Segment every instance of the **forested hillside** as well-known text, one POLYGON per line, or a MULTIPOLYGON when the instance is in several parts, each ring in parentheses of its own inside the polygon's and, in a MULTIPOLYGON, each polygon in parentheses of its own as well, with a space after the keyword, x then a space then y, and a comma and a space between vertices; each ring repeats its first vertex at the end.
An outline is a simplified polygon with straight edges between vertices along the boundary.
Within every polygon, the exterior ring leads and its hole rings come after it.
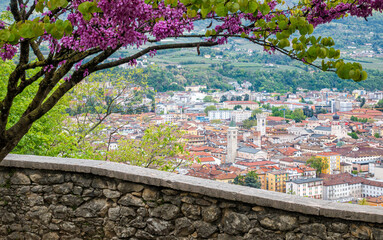
MULTIPOLYGON (((236 67, 230 64, 224 64, 220 65, 212 65, 208 68, 201 70, 194 68, 186 68, 180 69, 170 66, 164 67, 156 66, 145 68, 143 72, 148 74, 148 85, 161 92, 171 90, 183 90, 185 86, 200 84, 206 85, 211 89, 229 90, 232 87, 227 82, 234 81, 242 82, 247 81, 253 84, 252 89, 256 91, 281 92, 294 91, 299 87, 312 90, 319 90, 323 88, 337 88, 341 90, 351 90, 363 88, 367 90, 381 90, 383 82, 383 72, 375 70, 369 70, 369 78, 365 81, 357 83, 351 80, 342 80, 334 73, 314 72, 310 72, 295 70, 259 71, 252 71, 247 69, 236 67)), ((121 69, 116 69, 113 71, 126 71, 121 69)), ((140 78, 140 76, 135 77, 140 78)))

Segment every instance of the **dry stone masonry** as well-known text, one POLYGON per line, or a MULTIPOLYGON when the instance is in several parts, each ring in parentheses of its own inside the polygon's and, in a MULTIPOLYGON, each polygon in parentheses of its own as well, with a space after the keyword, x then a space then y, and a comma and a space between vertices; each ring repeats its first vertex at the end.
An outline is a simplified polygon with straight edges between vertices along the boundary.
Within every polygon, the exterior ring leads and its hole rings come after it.
POLYGON ((337 204, 267 192, 260 190, 203 180, 124 165, 87 160, 77 160, 11 155, 0 166, 0 239, 62 240, 93 239, 186 239, 292 239, 383 239, 383 214, 380 208, 343 204, 337 204))

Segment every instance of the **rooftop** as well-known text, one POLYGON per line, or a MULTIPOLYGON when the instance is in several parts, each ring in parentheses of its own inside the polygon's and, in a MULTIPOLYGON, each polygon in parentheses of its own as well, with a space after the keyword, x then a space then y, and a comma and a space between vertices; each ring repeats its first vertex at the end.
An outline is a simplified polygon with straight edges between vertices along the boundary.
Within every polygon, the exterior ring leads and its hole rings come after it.
POLYGON ((291 182, 298 184, 308 183, 313 182, 323 181, 323 179, 321 178, 309 178, 305 179, 300 179, 292 180, 291 182))

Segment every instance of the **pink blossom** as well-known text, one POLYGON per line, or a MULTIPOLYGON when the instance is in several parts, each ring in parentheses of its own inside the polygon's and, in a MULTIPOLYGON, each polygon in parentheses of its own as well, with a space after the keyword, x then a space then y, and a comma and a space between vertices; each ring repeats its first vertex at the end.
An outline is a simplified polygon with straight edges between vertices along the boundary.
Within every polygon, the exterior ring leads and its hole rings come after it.
POLYGON ((154 57, 157 53, 158 52, 154 49, 155 50, 150 50, 149 55, 150 57, 154 57))
POLYGON ((88 69, 85 69, 83 73, 83 77, 85 77, 89 75, 89 73, 88 69))
POLYGON ((8 44, 3 44, 0 48, 0 57, 1 57, 3 61, 10 60, 11 60, 16 53, 17 51, 17 44, 16 46, 8 44))

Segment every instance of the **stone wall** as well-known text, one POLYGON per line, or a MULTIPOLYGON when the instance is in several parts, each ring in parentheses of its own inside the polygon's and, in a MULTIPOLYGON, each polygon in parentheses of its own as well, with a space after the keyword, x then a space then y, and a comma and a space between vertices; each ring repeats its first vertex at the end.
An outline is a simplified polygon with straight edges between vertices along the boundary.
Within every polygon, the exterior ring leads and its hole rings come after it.
POLYGON ((0 239, 71 239, 234 239, 383 239, 383 208, 332 203, 222 183, 120 164, 88 160, 66 159, 15 155, 10 155, 0 165, 0 239))

